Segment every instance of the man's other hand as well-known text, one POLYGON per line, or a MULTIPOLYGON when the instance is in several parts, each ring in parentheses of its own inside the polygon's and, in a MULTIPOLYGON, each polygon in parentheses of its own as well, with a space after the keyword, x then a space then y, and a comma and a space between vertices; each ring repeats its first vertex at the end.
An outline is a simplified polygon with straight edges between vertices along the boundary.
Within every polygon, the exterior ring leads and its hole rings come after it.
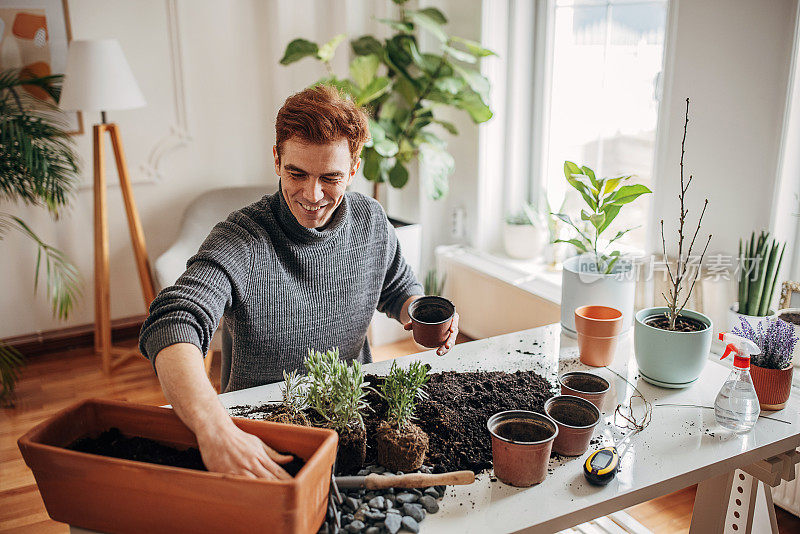
POLYGON ((226 425, 222 430, 197 435, 198 443, 201 455, 206 467, 209 471, 247 476, 251 478, 262 478, 270 480, 288 480, 292 478, 279 464, 285 464, 292 460, 292 456, 278 453, 261 441, 258 437, 241 430, 231 421, 230 426, 226 425))
MULTIPOLYGON (((455 312, 449 329, 447 338, 444 344, 437 348, 437 355, 441 356, 447 353, 455 345, 459 330, 458 328, 459 322, 459 314, 455 312)), ((413 322, 409 321, 404 324, 404 329, 411 331, 413 322)))

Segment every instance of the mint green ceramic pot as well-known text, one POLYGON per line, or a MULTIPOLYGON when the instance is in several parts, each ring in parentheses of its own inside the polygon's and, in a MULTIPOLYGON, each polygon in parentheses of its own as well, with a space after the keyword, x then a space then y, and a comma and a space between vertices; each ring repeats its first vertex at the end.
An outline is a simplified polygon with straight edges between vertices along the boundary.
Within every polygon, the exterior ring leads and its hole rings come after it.
POLYGON ((662 315, 667 311, 667 307, 654 307, 641 310, 635 314, 634 335, 634 343, 635 355, 640 373, 645 380, 655 385, 670 388, 682 388, 691 385, 699 376, 709 356, 713 331, 713 324, 710 318, 698 312, 687 310, 682 311, 683 316, 699 320, 708 326, 704 329, 696 332, 677 332, 664 330, 647 325, 643 322, 654 315, 662 315))

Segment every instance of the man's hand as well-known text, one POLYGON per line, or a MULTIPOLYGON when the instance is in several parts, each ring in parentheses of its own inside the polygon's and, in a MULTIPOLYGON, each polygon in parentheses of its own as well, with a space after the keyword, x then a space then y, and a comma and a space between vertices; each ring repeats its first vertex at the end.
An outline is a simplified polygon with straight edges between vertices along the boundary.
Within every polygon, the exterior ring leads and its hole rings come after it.
MULTIPOLYGON (((455 312, 448 332, 448 336, 445 342, 437 350, 437 355, 441 356, 447 353, 455 345, 457 336, 459 331, 458 327, 459 321, 459 314, 455 312)), ((410 320, 404 324, 404 329, 410 331, 412 328, 412 323, 410 320)))
POLYGON ((257 437, 241 430, 234 424, 230 424, 224 431, 197 434, 198 443, 203 461, 209 471, 241 475, 253 478, 262 478, 270 480, 287 480, 293 478, 278 464, 284 464, 292 461, 292 456, 280 454, 265 444, 257 437))

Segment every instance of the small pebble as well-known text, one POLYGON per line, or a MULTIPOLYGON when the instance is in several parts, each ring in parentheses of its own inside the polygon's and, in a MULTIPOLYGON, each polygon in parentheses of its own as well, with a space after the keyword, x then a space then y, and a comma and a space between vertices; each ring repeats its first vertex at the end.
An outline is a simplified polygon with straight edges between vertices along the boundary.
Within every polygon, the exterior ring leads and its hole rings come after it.
POLYGON ((352 497, 348 497, 345 499, 344 506, 347 508, 351 511, 355 512, 358 508, 360 504, 359 500, 356 499, 352 497))
POLYGON ((424 495, 430 496, 431 497, 435 499, 439 499, 440 495, 438 491, 433 487, 429 487, 424 490, 424 495))
POLYGON ((384 497, 379 495, 374 497, 368 501, 369 507, 375 508, 379 510, 382 510, 386 508, 386 502, 384 497))
POLYGON ((411 488, 410 490, 409 488, 409 492, 414 494, 418 496, 419 497, 420 497, 424 494, 420 490, 415 488, 411 488))
POLYGON ((365 476, 371 473, 370 472, 368 469, 360 469, 362 470, 358 471, 357 476, 365 476))
POLYGON ((437 513, 439 509, 439 505, 434 497, 426 495, 420 498, 419 502, 424 508, 427 512, 432 514, 437 513))
POLYGON ((387 531, 391 534, 396 534, 399 530, 402 524, 402 519, 399 514, 389 513, 386 517, 384 524, 387 531))
POLYGON ((380 528, 376 526, 373 526, 366 529, 365 534, 379 534, 380 532, 380 528))
POLYGON ((393 504, 397 502, 397 496, 393 494, 387 494, 389 495, 385 495, 385 500, 388 502, 393 504))
POLYGON ((366 526, 363 522, 358 520, 355 520, 349 524, 346 528, 348 532, 353 533, 358 533, 363 531, 366 526))
POLYGON ((402 527, 414 533, 419 533, 419 525, 417 521, 413 518, 409 516, 404 516, 401 521, 402 527))
POLYGON ((426 512, 420 504, 408 503, 403 505, 403 510, 402 508, 403 515, 413 517, 418 523, 424 520, 426 512))
POLYGON ((364 521, 366 517, 366 512, 369 511, 369 507, 363 504, 362 504, 356 512, 355 511, 354 518, 355 520, 364 521))
POLYGON ((366 518, 372 521, 380 521, 385 519, 386 515, 386 514, 380 511, 376 510, 372 510, 365 512, 365 514, 366 518))
POLYGON ((396 508, 393 508, 386 511, 387 515, 401 515, 401 511, 400 510, 396 508))
POLYGON ((440 497, 443 497, 445 494, 447 486, 443 485, 434 486, 434 487, 439 493, 440 497))
POLYGON ((420 469, 420 472, 428 474, 431 474, 432 472, 432 468, 428 466, 423 465, 420 469))
POLYGON ((418 496, 412 493, 402 493, 396 496, 396 502, 403 504, 417 502, 419 498, 418 496))

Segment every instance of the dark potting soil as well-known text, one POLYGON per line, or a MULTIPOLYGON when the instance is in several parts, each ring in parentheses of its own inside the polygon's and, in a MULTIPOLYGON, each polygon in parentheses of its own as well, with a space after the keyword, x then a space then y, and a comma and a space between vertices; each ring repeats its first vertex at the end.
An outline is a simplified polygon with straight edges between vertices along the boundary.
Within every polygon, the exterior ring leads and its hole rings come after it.
POLYGON ((519 420, 508 420, 499 424, 494 428, 494 432, 498 435, 506 439, 517 442, 535 442, 544 440, 553 435, 553 431, 544 426, 531 421, 519 420))
MULTIPOLYGON (((436 473, 460 470, 471 470, 477 473, 492 467, 491 438, 486 426, 488 418, 497 412, 518 409, 544 413, 543 403, 555 394, 552 385, 545 379, 533 371, 501 372, 448 372, 434 373, 424 388, 428 394, 428 398, 419 402, 416 411, 416 423, 429 437, 429 448, 425 463, 433 466, 436 473)), ((387 404, 375 391, 370 391, 366 399, 370 407, 364 414, 367 436, 366 464, 375 463, 377 456, 375 437, 378 425, 386 418, 387 404)), ((241 416, 268 414, 278 408, 274 403, 255 407, 249 406, 232 407, 232 415, 241 416)), ((365 378, 372 388, 377 388, 384 378, 368 374, 365 378)))
POLYGON ((560 404, 552 403, 557 405, 550 407, 548 415, 557 421, 565 425, 580 427, 592 425, 596 420, 595 413, 582 406, 571 403, 560 404))
POLYGON ((401 471, 405 472, 416 471, 422 466, 429 447, 429 438, 416 424, 408 423, 401 428, 384 421, 378 426, 375 438, 377 453, 378 463, 393 472, 401 471))
POLYGON ((800 325, 800 314, 798 313, 788 312, 790 313, 784 313, 779 316, 779 318, 785 321, 796 325, 800 325))
POLYGON ((604 391, 610 386, 601 378, 577 374, 564 377, 562 380, 565 386, 577 391, 587 393, 595 393, 604 391))
MULTIPOLYGON (((136 437, 125 437, 118 428, 113 427, 103 432, 96 438, 88 437, 80 438, 65 448, 70 450, 103 456, 195 470, 207 471, 198 449, 193 446, 183 450, 156 441, 148 438, 136 437)), ((306 462, 296 456, 292 461, 282 466, 291 476, 295 476, 306 462)))
POLYGON ((421 307, 414 311, 414 319, 421 322, 428 323, 439 323, 445 321, 449 315, 445 310, 439 307, 421 307))
MULTIPOLYGON (((679 316, 676 321, 675 329, 672 331, 685 332, 696 332, 706 329, 708 326, 704 323, 696 319, 683 316, 679 316)), ((651 316, 643 321, 646 325, 665 330, 669 330, 669 320, 665 315, 651 316)))

